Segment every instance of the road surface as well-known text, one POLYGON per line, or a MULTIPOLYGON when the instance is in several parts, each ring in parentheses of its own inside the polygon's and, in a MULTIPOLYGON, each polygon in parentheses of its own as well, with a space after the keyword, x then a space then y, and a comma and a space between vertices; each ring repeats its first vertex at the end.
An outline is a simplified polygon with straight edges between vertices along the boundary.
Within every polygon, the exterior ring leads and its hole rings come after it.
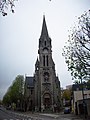
POLYGON ((25 113, 26 112, 20 113, 19 113, 12 111, 4 109, 0 109, 0 120, 83 120, 83 119, 74 115, 70 114, 54 114, 40 113, 33 113, 33 114, 28 112, 27 114, 27 112, 25 113))

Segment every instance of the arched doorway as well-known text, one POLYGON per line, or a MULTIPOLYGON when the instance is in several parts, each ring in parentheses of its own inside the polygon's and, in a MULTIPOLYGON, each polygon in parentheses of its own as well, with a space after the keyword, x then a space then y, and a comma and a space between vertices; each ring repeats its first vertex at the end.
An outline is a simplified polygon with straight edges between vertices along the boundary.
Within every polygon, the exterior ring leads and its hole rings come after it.
POLYGON ((45 93, 43 99, 44 99, 44 103, 45 109, 46 109, 50 108, 51 104, 51 95, 49 93, 45 93))

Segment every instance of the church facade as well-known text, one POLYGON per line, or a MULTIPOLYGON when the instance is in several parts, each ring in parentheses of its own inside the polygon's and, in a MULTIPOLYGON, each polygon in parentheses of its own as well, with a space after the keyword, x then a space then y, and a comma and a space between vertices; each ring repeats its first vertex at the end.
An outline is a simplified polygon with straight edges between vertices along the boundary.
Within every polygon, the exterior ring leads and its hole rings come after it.
POLYGON ((50 111, 55 112, 60 110, 61 103, 60 88, 60 83, 59 79, 56 75, 55 66, 55 64, 52 57, 52 49, 51 38, 49 36, 46 23, 45 16, 43 16, 43 22, 42 26, 41 35, 39 39, 39 46, 38 53, 38 57, 35 64, 35 72, 33 77, 26 76, 25 79, 25 109, 28 110, 32 110, 44 112, 45 111, 50 111))

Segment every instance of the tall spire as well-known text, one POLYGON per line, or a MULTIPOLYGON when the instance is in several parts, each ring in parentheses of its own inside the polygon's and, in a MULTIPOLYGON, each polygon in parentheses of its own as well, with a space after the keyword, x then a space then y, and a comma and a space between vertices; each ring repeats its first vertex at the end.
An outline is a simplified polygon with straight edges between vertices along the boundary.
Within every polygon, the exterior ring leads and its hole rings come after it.
POLYGON ((48 32, 46 23, 45 19, 45 15, 43 15, 43 22, 42 26, 41 37, 47 36, 46 37, 48 36, 48 32))

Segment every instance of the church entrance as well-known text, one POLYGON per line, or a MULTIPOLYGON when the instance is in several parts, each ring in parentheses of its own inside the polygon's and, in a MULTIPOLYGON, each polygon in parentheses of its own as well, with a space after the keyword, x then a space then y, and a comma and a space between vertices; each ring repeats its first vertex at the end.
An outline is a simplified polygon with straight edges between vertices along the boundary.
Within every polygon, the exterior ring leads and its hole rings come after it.
POLYGON ((44 104, 45 110, 50 110, 51 102, 51 97, 49 93, 46 93, 44 96, 44 104))

